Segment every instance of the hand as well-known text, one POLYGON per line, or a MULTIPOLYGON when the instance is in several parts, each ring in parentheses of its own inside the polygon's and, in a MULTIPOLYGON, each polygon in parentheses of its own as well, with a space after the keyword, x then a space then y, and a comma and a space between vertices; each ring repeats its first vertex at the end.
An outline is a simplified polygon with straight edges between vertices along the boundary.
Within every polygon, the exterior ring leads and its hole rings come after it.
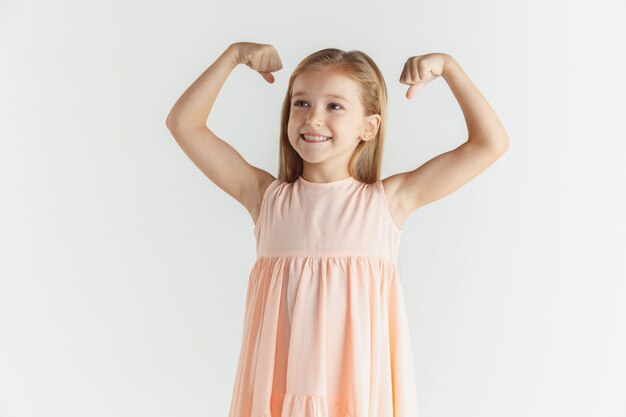
POLYGON ((272 73, 283 68, 282 63, 276 50, 272 45, 247 42, 238 42, 233 44, 237 52, 237 63, 246 65, 259 72, 264 79, 270 83, 274 83, 275 79, 272 73))
POLYGON ((431 53, 423 55, 411 57, 406 61, 401 75, 399 79, 400 83, 410 85, 406 95, 407 99, 411 99, 420 89, 433 80, 444 73, 447 61, 451 56, 441 53, 431 53))

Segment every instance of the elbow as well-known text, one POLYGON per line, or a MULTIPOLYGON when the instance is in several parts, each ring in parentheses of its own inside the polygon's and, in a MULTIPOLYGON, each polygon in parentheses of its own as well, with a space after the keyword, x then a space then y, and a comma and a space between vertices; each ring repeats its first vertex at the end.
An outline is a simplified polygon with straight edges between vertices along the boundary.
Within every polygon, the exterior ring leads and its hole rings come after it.
POLYGON ((206 124, 198 123, 191 123, 188 121, 181 121, 180 119, 172 118, 168 116, 165 123, 167 128, 171 131, 178 130, 187 130, 194 129, 197 127, 202 127, 202 126, 206 127, 206 124))
POLYGON ((507 135, 503 141, 502 145, 501 146, 501 153, 505 153, 509 148, 509 140, 507 135))
POLYGON ((509 141, 508 136, 504 136, 497 141, 493 143, 492 148, 496 154, 501 155, 505 153, 508 150, 509 146, 509 141))
POLYGON ((173 119, 172 119, 170 115, 169 114, 166 118, 165 122, 166 126, 169 130, 171 130, 175 127, 175 123, 173 119))
POLYGON ((174 120, 168 119, 166 119, 166 128, 167 126, 168 130, 173 131, 179 129, 181 125, 180 122, 174 120))
POLYGON ((167 114, 165 122, 167 128, 170 130, 176 129, 180 127, 181 122, 180 113, 174 109, 171 109, 169 113, 167 114))

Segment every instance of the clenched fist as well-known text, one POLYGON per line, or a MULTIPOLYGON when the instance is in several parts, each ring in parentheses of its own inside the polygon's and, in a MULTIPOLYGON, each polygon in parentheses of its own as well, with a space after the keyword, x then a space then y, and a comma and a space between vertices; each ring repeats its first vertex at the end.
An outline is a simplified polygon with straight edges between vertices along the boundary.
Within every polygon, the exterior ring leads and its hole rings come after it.
POLYGON ((238 42, 233 44, 237 51, 238 63, 246 65, 252 69, 258 71, 264 79, 270 83, 274 83, 275 79, 272 73, 283 68, 281 60, 276 50, 272 45, 247 42, 238 42))

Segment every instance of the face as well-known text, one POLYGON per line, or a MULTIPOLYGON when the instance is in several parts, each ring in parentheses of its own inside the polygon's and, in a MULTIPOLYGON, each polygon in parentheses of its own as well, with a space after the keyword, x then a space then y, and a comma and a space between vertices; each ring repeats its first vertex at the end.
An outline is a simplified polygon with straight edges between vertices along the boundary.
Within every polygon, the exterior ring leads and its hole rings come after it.
POLYGON ((302 158, 305 164, 324 164, 329 170, 345 169, 355 149, 361 140, 371 140, 375 135, 380 119, 379 115, 365 116, 360 96, 358 84, 345 76, 325 70, 304 72, 296 77, 293 83, 293 91, 288 128, 289 142, 302 158), (324 141, 309 141, 303 135, 308 133, 331 137, 324 141))

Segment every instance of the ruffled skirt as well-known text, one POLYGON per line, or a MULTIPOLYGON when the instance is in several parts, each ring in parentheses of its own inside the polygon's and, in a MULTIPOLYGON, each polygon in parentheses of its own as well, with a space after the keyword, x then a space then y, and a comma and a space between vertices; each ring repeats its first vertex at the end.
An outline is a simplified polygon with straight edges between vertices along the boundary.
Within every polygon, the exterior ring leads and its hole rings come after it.
POLYGON ((382 257, 370 256, 323 256, 317 257, 283 256, 263 257, 257 259, 252 269, 247 290, 242 341, 229 412, 230 417, 417 417, 417 404, 412 351, 402 289, 395 264, 382 257))

